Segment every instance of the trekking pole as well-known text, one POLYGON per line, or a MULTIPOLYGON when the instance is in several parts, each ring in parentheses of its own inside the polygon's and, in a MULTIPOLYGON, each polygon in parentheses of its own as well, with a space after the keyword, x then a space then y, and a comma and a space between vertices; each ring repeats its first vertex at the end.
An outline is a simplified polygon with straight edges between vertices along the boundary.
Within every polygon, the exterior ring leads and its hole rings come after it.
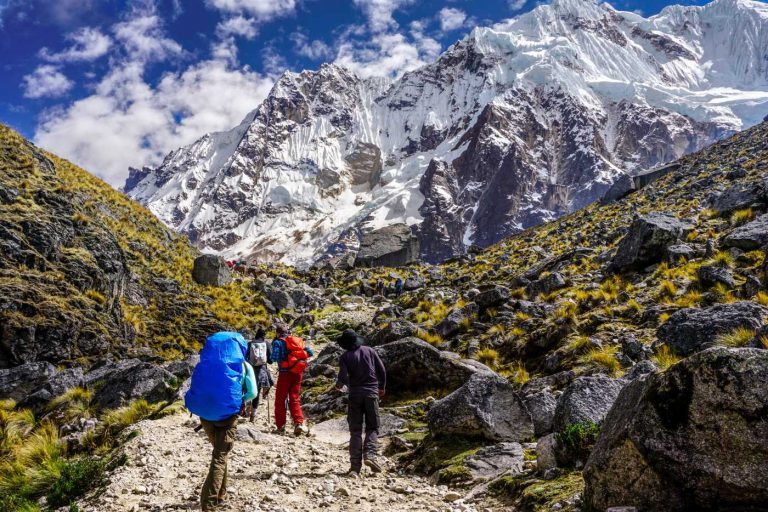
POLYGON ((269 394, 267 394, 266 398, 267 418, 268 422, 267 423, 268 428, 271 424, 270 413, 270 409, 269 394))

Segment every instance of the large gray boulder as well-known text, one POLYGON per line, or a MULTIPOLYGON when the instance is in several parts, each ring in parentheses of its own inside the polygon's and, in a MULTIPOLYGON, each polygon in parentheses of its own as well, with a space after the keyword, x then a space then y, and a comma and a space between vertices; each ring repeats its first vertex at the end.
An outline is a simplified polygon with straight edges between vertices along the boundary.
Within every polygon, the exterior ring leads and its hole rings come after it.
POLYGON ((705 308, 688 308, 680 310, 671 315, 669 319, 657 329, 657 338, 668 345, 678 355, 686 356, 714 345, 720 335, 729 333, 739 328, 759 329, 768 317, 768 309, 748 300, 729 304, 720 304, 705 308))
POLYGON ((43 411, 48 403, 55 398, 76 387, 82 387, 84 384, 83 368, 76 367, 62 370, 52 376, 39 388, 19 402, 19 407, 31 409, 36 413, 43 411))
POLYGON ((667 370, 635 381, 624 389, 606 418, 601 432, 584 471, 585 485, 584 501, 588 510, 605 510, 611 506, 621 505, 635 507, 640 511, 739 510, 765 510, 768 503, 768 388, 768 351, 753 349, 728 349, 719 347, 695 354, 667 370))
POLYGON ((724 238, 722 242, 723 247, 735 247, 746 251, 758 249, 768 245, 768 214, 763 214, 752 221, 735 229, 724 238))
POLYGON ((434 327, 437 334, 444 338, 448 338, 455 335, 461 330, 462 326, 468 319, 471 320, 473 316, 477 314, 479 309, 476 303, 472 302, 459 309, 460 308, 453 308, 445 318, 434 327))
POLYGON ((510 289, 501 285, 494 284, 480 287, 479 292, 474 298, 474 301, 480 309, 484 309, 498 306, 508 301, 510 297, 510 289))
POLYGON ((753 183, 747 184, 737 184, 730 187, 713 199, 711 208, 720 214, 724 214, 729 213, 735 210, 744 209, 749 207, 756 203, 764 202, 765 196, 765 189, 764 184, 757 186, 753 183))
POLYGON ((480 437, 492 441, 520 441, 530 439, 534 434, 533 423, 527 409, 511 384, 496 374, 491 373, 473 375, 464 385, 449 395, 433 404, 428 414, 429 429, 433 436, 450 435, 480 437))
POLYGON ((694 225, 667 214, 659 213, 651 213, 644 216, 639 216, 634 219, 627 233, 620 241, 611 265, 613 269, 618 271, 642 268, 654 263, 660 262, 663 258, 667 247, 674 245, 682 237, 692 230, 694 225))
POLYGON ((374 347, 409 337, 415 336, 419 330, 418 326, 404 319, 394 319, 368 337, 368 345, 374 347))
POLYGON ((360 249, 355 260, 355 267, 397 267, 404 266, 416 260, 419 253, 419 244, 417 238, 406 224, 394 224, 369 233, 363 234, 360 244, 360 249))
POLYGON ((232 273, 223 257, 207 254, 197 257, 194 261, 192 275, 193 279, 199 284, 209 286, 221 286, 230 283, 232 279, 232 273))
POLYGON ((564 391, 558 400, 552 424, 554 433, 560 433, 571 424, 590 422, 599 424, 604 418, 616 399, 625 382, 621 380, 613 379, 605 376, 577 377, 564 391))
POLYGON ((0 369, 0 398, 17 400, 18 402, 38 388, 43 385, 56 374, 56 370, 54 366, 47 362, 32 362, 6 369, 0 369))
POLYGON ((563 275, 558 272, 554 272, 528 284, 526 290, 528 297, 532 299, 542 294, 547 294, 567 286, 567 283, 563 275))
POLYGON ((376 348, 387 370, 387 391, 392 394, 405 393, 410 394, 422 391, 430 391, 447 389, 452 390, 459 388, 475 373, 493 373, 488 367, 476 361, 462 359, 455 353, 441 351, 423 340, 411 337, 386 344, 376 348))
POLYGON ((129 359, 116 362, 106 363, 85 375, 85 385, 94 390, 93 402, 100 409, 112 409, 124 406, 138 399, 144 399, 151 403, 173 400, 180 382, 177 377, 165 369, 150 363, 134 359, 129 359))
POLYGON ((531 416, 533 423, 535 436, 539 437, 552 431, 552 427, 557 404, 557 399, 548 389, 544 389, 524 396, 523 400, 531 416))
POLYGON ((525 459, 523 447, 518 442, 503 442, 497 444, 485 447, 481 449, 473 455, 464 459, 464 466, 470 470, 473 479, 480 480, 488 480, 496 478, 502 474, 513 475, 523 472, 525 459))

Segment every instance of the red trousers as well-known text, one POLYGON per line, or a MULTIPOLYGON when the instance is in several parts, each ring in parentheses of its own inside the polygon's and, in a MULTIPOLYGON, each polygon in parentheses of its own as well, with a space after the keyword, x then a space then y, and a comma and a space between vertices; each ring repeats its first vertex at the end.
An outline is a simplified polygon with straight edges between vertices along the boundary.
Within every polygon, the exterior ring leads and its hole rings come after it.
POLYGON ((294 425, 305 423, 300 401, 300 392, 302 380, 302 374, 287 372, 280 372, 276 385, 275 400, 275 421, 277 428, 282 428, 286 423, 286 402, 287 402, 294 425))

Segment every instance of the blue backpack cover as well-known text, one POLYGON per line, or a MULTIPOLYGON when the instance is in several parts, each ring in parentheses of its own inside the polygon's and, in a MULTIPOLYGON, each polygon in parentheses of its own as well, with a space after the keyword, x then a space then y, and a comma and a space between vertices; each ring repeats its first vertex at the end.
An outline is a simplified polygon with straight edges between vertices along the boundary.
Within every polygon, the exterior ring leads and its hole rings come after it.
POLYGON ((231 417, 239 413, 243 399, 243 387, 244 365, 247 349, 247 343, 241 334, 236 332, 218 332, 208 337, 200 354, 200 361, 193 371, 190 388, 185 397, 185 406, 189 411, 203 419, 210 421, 220 421, 231 417))

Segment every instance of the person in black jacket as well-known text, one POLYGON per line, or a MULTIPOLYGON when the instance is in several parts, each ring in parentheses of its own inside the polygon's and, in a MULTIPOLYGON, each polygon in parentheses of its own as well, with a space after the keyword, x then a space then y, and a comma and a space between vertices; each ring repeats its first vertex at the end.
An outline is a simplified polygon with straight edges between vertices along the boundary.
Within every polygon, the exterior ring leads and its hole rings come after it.
POLYGON ((245 336, 248 341, 248 349, 249 361, 254 368, 255 376, 258 387, 258 392, 256 396, 252 401, 250 405, 250 423, 255 422, 256 411, 262 398, 266 399, 271 389, 274 385, 274 379, 267 365, 272 363, 271 356, 271 344, 266 341, 266 333, 263 327, 259 326, 255 335, 249 336, 251 332, 244 329, 241 333, 245 336), (255 343, 264 343, 266 347, 266 361, 261 364, 250 359, 251 352, 251 345, 255 343))
POLYGON ((338 344, 346 351, 340 356, 340 369, 336 383, 337 390, 342 391, 344 386, 348 387, 349 397, 347 417, 350 433, 349 451, 350 455, 350 476, 359 476, 363 462, 375 473, 381 472, 383 469, 377 458, 378 446, 378 433, 380 424, 379 407, 379 399, 384 396, 386 385, 386 371, 383 363, 375 350, 363 345, 364 339, 352 330, 345 330, 337 340, 338 344), (365 440, 361 437, 365 423, 365 440))

